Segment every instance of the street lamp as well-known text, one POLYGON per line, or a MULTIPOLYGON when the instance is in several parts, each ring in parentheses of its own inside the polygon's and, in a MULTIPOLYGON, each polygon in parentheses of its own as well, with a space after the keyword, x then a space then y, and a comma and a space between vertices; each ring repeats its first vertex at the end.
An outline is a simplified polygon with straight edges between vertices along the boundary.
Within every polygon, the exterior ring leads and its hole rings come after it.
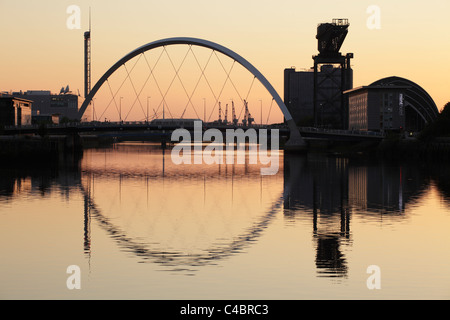
POLYGON ((261 109, 260 114, 260 121, 261 127, 263 123, 262 116, 262 100, 258 100, 260 101, 260 111, 261 109))
POLYGON ((148 124, 149 107, 149 99, 152 97, 148 96, 147 97, 147 108, 146 121, 148 124))
POLYGON ((120 122, 122 122, 121 107, 123 97, 120 97, 120 107, 119 112, 120 122))
POLYGON ((92 121, 95 121, 95 99, 97 98, 93 98, 92 101, 92 121))
POLYGON ((204 121, 206 124, 206 98, 203 98, 204 102, 204 121))

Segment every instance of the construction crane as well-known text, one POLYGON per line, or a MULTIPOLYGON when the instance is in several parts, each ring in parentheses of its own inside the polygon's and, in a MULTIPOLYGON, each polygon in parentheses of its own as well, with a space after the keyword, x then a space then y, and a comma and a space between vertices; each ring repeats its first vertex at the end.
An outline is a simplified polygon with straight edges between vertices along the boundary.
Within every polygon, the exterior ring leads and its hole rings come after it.
POLYGON ((222 115, 221 102, 219 102, 219 114, 218 121, 220 125, 222 123, 222 119, 221 117, 222 115))
POLYGON ((248 103, 245 99, 244 101, 245 111, 243 120, 242 121, 243 125, 246 126, 247 124, 250 125, 254 122, 254 118, 252 117, 250 112, 249 111, 248 107, 248 103))
POLYGON ((226 104, 225 112, 224 121, 225 124, 228 124, 228 118, 227 120, 228 112, 228 104, 226 104))
POLYGON ((236 125, 238 124, 238 120, 236 116, 234 104, 234 101, 232 101, 232 119, 233 125, 237 126, 236 125))

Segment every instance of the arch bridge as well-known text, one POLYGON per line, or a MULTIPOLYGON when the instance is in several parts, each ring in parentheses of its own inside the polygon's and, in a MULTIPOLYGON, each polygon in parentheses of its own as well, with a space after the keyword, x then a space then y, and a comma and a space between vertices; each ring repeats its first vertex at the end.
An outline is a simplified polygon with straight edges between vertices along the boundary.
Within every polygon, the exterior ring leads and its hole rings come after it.
POLYGON ((285 147, 287 151, 302 151, 306 148, 306 144, 301 136, 299 131, 288 109, 279 95, 267 79, 249 62, 235 52, 219 44, 206 40, 196 38, 180 37, 174 37, 151 42, 132 51, 116 62, 113 66, 109 68, 97 82, 87 96, 79 110, 77 118, 81 119, 97 92, 113 73, 128 61, 145 52, 156 48, 174 45, 190 45, 204 47, 221 53, 237 62, 254 75, 271 95, 274 100, 282 112, 290 132, 290 137, 285 147))

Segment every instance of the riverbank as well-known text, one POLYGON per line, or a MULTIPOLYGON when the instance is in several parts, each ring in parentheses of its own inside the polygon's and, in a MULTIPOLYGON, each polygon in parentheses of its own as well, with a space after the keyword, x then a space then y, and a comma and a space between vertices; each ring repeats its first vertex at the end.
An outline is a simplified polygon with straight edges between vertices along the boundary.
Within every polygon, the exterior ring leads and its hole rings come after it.
MULTIPOLYGON (((401 138, 397 136, 392 136, 380 141, 347 142, 341 141, 307 140, 307 153, 318 153, 348 157, 373 157, 396 160, 414 160, 429 159, 446 161, 450 160, 450 137, 443 137, 431 139, 427 141, 410 138, 401 138)), ((0 163, 28 162, 39 163, 63 159, 81 153, 85 149, 110 146, 119 141, 112 136, 84 135, 76 135, 48 136, 31 135, 11 136, 0 136, 0 163)), ((283 150, 285 142, 281 139, 279 147, 283 150)), ((162 139, 153 137, 149 141, 157 140, 160 144, 162 139)))
POLYGON ((77 135, 47 136, 42 137, 38 135, 21 135, 19 136, 0 136, 0 162, 3 164, 26 163, 30 164, 52 162, 60 160, 81 153, 83 149, 81 138, 77 135))
POLYGON ((357 156, 362 157, 374 157, 395 160, 414 160, 429 159, 446 161, 450 160, 450 137, 439 137, 426 141, 410 138, 389 137, 379 142, 373 142, 367 141, 355 143, 346 143, 342 142, 325 145, 321 145, 312 143, 309 145, 308 152, 313 153, 322 153, 353 157, 357 156))

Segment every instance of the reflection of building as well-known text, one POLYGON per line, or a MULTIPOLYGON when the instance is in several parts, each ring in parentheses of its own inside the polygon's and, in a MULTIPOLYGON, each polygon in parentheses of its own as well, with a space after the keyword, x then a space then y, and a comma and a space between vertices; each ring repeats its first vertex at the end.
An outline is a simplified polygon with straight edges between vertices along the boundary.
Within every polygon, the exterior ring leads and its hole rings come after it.
POLYGON ((316 252, 316 265, 319 273, 325 276, 341 277, 346 275, 347 271, 346 259, 341 249, 343 243, 347 243, 350 236, 350 219, 347 196, 348 184, 348 174, 347 161, 343 159, 329 158, 320 158, 308 159, 299 156, 285 155, 284 171, 285 189, 284 207, 286 217, 298 214, 305 214, 312 211, 312 223, 314 239, 317 243, 316 252))
POLYGON ((49 91, 37 91, 15 92, 11 93, 12 96, 33 101, 32 112, 33 119, 37 119, 41 118, 50 119, 52 116, 57 115, 61 118, 76 119, 78 111, 78 96, 70 92, 68 88, 62 89, 59 94, 54 94, 49 91))
POLYGON ((350 204, 365 209, 367 208, 367 171, 367 167, 349 167, 348 191, 348 199, 350 204))
POLYGON ((31 124, 31 117, 32 101, 24 99, 12 97, 4 96, 0 96, 0 125, 5 126, 16 126, 27 125, 31 124))
POLYGON ((311 223, 314 240, 316 244, 316 267, 321 275, 339 277, 346 275, 347 269, 344 246, 351 244, 350 221, 351 215, 357 215, 365 219, 371 219, 381 217, 385 219, 403 219, 408 217, 402 214, 406 206, 417 199, 418 195, 426 189, 427 183, 425 176, 414 163, 402 165, 395 165, 377 162, 358 162, 360 160, 310 155, 306 156, 284 155, 284 215, 286 219, 301 219, 311 223))

